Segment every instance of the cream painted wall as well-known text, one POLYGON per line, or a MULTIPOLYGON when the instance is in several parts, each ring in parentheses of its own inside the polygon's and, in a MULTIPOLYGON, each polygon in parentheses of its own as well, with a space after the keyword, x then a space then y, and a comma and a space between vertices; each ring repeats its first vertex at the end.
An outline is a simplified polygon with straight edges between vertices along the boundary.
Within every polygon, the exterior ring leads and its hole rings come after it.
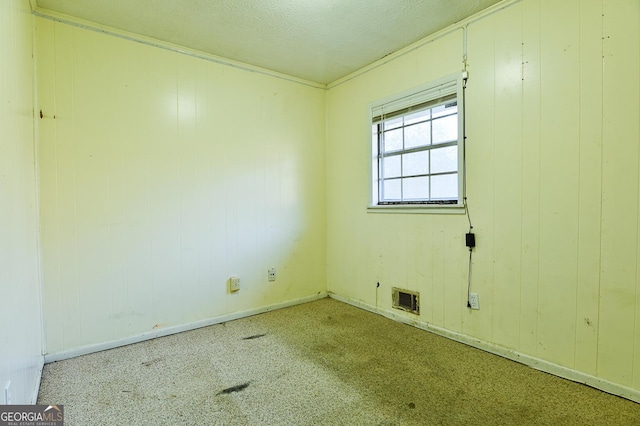
POLYGON ((11 403, 16 404, 34 403, 42 364, 42 330, 38 252, 37 243, 37 217, 34 154, 33 109, 33 20, 28 0, 0 1, 0 405, 5 402, 4 388, 10 381, 11 403))
POLYGON ((417 318, 391 309, 391 286, 397 286, 421 292, 421 312, 418 322, 513 352, 595 377, 640 395, 640 284, 638 273, 640 250, 639 214, 640 68, 640 3, 636 0, 524 0, 471 22, 468 27, 467 152, 468 201, 478 245, 473 254, 472 291, 480 294, 480 311, 466 309, 467 257, 463 236, 469 227, 465 215, 366 213, 369 190, 369 103, 457 71, 463 68, 463 29, 458 30, 329 87, 328 95, 327 200, 327 290, 352 301, 411 319, 417 318))
POLYGON ((47 353, 60 353, 179 325, 299 299, 326 291, 325 242, 325 90, 188 56, 37 17, 38 93, 39 159, 46 346, 47 353), (234 295, 227 292, 227 279, 239 275, 242 289, 234 295), (267 282, 267 269, 277 267, 277 282, 267 282))
POLYGON ((422 293, 419 322, 521 355, 594 377, 640 393, 640 307, 639 260, 640 12, 637 0, 523 0, 469 23, 467 44, 470 78, 467 93, 468 197, 479 245, 474 252, 472 291, 480 293, 480 311, 466 310, 467 252, 462 238, 468 227, 465 215, 368 213, 369 103, 462 69, 464 30, 455 30, 402 55, 389 57, 367 70, 323 90, 182 55, 36 17, 38 72, 38 147, 47 353, 61 353, 176 325, 280 303, 325 291, 412 320, 413 316, 391 310, 390 289, 395 285, 422 293), (233 275, 241 276, 243 289, 233 296, 226 292, 226 279, 233 275), (266 270, 273 265, 279 269, 277 283, 267 283, 266 270))

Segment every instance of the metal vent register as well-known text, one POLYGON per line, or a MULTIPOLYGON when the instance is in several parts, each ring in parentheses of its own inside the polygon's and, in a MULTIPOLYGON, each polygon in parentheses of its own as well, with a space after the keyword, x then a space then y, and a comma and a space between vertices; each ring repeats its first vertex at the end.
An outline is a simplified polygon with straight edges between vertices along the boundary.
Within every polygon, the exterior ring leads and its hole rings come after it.
POLYGON ((412 291, 397 288, 393 287, 392 290, 392 298, 393 308, 399 309, 413 313, 419 315, 419 293, 412 291))

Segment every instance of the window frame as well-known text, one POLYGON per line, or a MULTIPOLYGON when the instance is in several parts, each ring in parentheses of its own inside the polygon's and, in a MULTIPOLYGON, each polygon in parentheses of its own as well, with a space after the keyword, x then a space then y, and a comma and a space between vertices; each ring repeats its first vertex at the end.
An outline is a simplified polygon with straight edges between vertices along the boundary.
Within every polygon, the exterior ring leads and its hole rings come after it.
POLYGON ((368 127, 370 158, 369 171, 369 197, 368 212, 450 213, 464 213, 465 178, 464 91, 464 84, 463 73, 460 72, 441 78, 369 104, 369 114, 368 127), (458 146, 458 193, 457 202, 451 203, 446 203, 423 201, 415 201, 380 204, 379 195, 379 144, 372 131, 373 119, 385 113, 389 114, 418 105, 427 103, 454 94, 458 107, 458 134, 457 143, 451 146, 458 146))

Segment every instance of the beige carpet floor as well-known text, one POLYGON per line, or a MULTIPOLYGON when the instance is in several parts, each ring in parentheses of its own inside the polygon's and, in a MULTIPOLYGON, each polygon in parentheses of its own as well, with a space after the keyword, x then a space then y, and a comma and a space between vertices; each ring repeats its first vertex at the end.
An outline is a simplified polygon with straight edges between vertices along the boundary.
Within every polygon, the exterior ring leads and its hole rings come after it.
POLYGON ((170 336, 46 365, 43 374, 38 404, 64 404, 66 426, 118 425, 640 425, 640 404, 544 373, 508 360, 330 299, 318 301, 170 336))

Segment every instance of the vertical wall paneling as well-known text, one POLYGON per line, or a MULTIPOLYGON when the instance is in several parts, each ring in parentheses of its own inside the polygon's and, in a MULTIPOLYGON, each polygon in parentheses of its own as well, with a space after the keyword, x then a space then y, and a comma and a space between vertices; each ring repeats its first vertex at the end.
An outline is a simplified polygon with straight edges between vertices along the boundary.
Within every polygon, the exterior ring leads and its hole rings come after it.
POLYGON ((468 42, 469 80, 467 84, 466 107, 466 116, 467 142, 466 147, 467 171, 467 193, 469 209, 477 239, 477 245, 473 252, 471 292, 479 294, 481 309, 477 311, 466 309, 463 332, 476 336, 486 341, 493 341, 491 322, 494 311, 494 263, 492 259, 495 245, 494 230, 495 199, 495 177, 493 172, 497 163, 495 147, 496 122, 494 118, 496 113, 495 92, 495 60, 496 14, 469 25, 468 42), (481 110, 487 115, 481 116, 472 112, 481 110))
MULTIPOLYGON (((180 146, 183 142, 178 137, 178 101, 177 92, 179 82, 177 72, 177 56, 169 52, 163 51, 147 55, 149 69, 157 70, 148 76, 149 86, 147 90, 152 93, 147 124, 150 131, 148 147, 150 159, 149 177, 150 231, 151 238, 152 300, 154 323, 146 327, 160 328, 178 321, 184 290, 181 275, 180 208, 180 187, 181 183, 180 146)), ((140 63, 134 62, 134 66, 140 67, 140 63)))
POLYGON ((183 292, 183 310, 178 318, 186 318, 189 322, 202 318, 192 314, 190 311, 201 311, 200 301, 205 299, 201 297, 201 291, 205 275, 201 272, 208 267, 208 252, 207 247, 201 245, 200 232, 204 224, 202 214, 206 209, 206 196, 200 196, 198 188, 200 182, 204 181, 203 158, 198 154, 202 151, 198 131, 198 125, 197 114, 197 101, 198 93, 202 91, 199 70, 203 62, 193 58, 192 60, 179 63, 177 72, 178 76, 177 97, 177 138, 180 142, 180 197, 179 201, 180 211, 180 277, 183 282, 191 284, 191 291, 183 292))
POLYGON ((634 364, 634 344, 638 337, 638 331, 635 327, 638 256, 638 153, 639 147, 638 120, 640 115, 638 109, 639 86, 638 73, 640 66, 638 59, 640 41, 638 33, 639 5, 636 0, 605 1, 603 11, 603 104, 602 197, 602 243, 598 348, 598 373, 620 383, 631 386, 633 370, 640 367, 634 364))
MULTIPOLYGON (((430 220, 430 229, 431 231, 429 248, 432 259, 431 263, 432 265, 431 279, 433 283, 431 295, 433 299, 432 304, 432 323, 437 326, 444 327, 445 311, 445 297, 446 291, 444 285, 441 284, 445 282, 446 277, 445 270, 447 261, 452 259, 446 258, 447 235, 443 227, 436 225, 441 220, 437 219, 435 220, 430 220)), ((410 249, 405 246, 404 250, 410 249)))
MULTIPOLYGON (((121 143, 118 149, 123 162, 121 179, 122 184, 125 261, 124 279, 121 287, 115 285, 114 290, 125 296, 124 305, 114 307, 118 309, 114 315, 114 327, 121 327, 127 335, 135 334, 148 328, 148 318, 153 317, 153 285, 152 250, 153 244, 151 224, 151 192, 152 142, 156 140, 152 135, 155 130, 151 121, 158 113, 150 107, 156 101, 152 98, 157 93, 150 88, 154 80, 149 80, 147 75, 140 73, 135 67, 123 66, 118 68, 119 79, 114 82, 117 103, 128 107, 111 109, 121 124, 112 128, 117 131, 115 138, 122 141, 132 140, 137 143, 121 143)), ((133 64, 139 61, 146 61, 148 55, 146 51, 141 52, 132 45, 125 43, 118 43, 123 64, 133 64)))
MULTIPOLYGON (((108 317, 113 307, 110 275, 110 225, 111 195, 109 191, 109 161, 107 153, 109 143, 114 143, 107 132, 109 83, 97 84, 103 72, 110 72, 117 65, 106 60, 107 55, 102 54, 111 51, 108 45, 98 51, 91 43, 93 37, 78 37, 78 29, 72 29, 69 40, 73 45, 73 67, 74 79, 72 83, 73 97, 71 115, 64 118, 72 123, 74 136, 82 139, 81 143, 74 144, 72 140, 66 141, 69 151, 73 151, 74 161, 72 168, 75 172, 74 180, 75 194, 74 206, 77 255, 77 297, 79 301, 80 321, 80 336, 91 336, 87 343, 91 344, 112 340, 112 328, 108 317)), ((62 40, 56 39, 57 48, 64 49, 62 40)), ((62 74, 57 74, 56 79, 64 78, 62 74)))
MULTIPOLYGON (((45 165, 41 164, 39 168, 40 208, 47 208, 52 212, 47 218, 41 217, 40 243, 42 251, 59 246, 59 235, 56 230, 59 220, 57 208, 58 193, 58 179, 56 174, 57 164, 57 152, 58 148, 55 143, 38 144, 38 158, 49 158, 45 165), (40 178, 46 175, 46 179, 40 178)), ((40 118, 38 113, 41 111, 48 114, 54 110, 55 100, 55 75, 51 73, 43 73, 42 70, 47 68, 51 69, 50 64, 54 63, 55 52, 54 43, 55 35, 45 38, 41 36, 42 32, 36 29, 37 61, 37 79, 39 87, 38 93, 37 124, 40 133, 56 133, 56 120, 40 118)), ((48 312, 61 309, 63 294, 60 286, 61 274, 61 260, 57 252, 47 259, 42 259, 42 274, 49 276, 49 290, 46 301, 43 305, 43 316, 47 316, 48 312)), ((64 327, 48 328, 45 322, 47 341, 56 344, 62 344, 64 337, 64 327)), ((52 21, 45 23, 53 28, 52 21)))
POLYGON ((580 42, 579 97, 580 125, 579 168, 578 271, 576 293, 576 335, 575 368, 596 375, 598 326, 598 303, 600 275, 601 193, 602 116, 602 0, 580 1, 580 42))
POLYGON ((36 18, 40 54, 38 106, 44 111, 39 137, 45 307, 49 354, 62 353, 159 330, 311 296, 325 290, 325 241, 324 90, 203 60, 42 18, 36 18), (240 276, 242 291, 229 295, 226 282, 230 276, 240 276), (277 281, 267 282, 268 267, 277 267, 277 281))
MULTIPOLYGON (((433 326, 552 365, 564 367, 640 394, 640 219, 640 4, 635 0, 520 0, 468 22, 467 155, 468 203, 478 243, 473 255, 471 291, 480 294, 480 311, 466 309, 467 252, 462 239, 468 225, 464 215, 368 213, 370 150, 369 104, 462 69, 463 29, 453 29, 326 91, 213 63, 40 18, 35 19, 38 100, 37 143, 46 352, 54 353, 312 295, 324 290, 428 326, 433 326), (420 316, 391 309, 391 286, 421 292, 420 316), (231 275, 241 276, 242 291, 229 295, 226 284, 231 275), (267 283, 267 268, 277 267, 277 282, 267 283)), ((9 281, 0 282, 2 292, 22 300, 37 296, 37 262, 32 139, 31 100, 12 110, 3 102, 8 132, 0 162, 9 177, 1 180, 2 201, 19 207, 0 210, 0 240, 24 244, 11 252, 9 281)), ((30 40, 33 24, 26 2, 3 2, 0 45, 8 77, 1 82, 3 99, 32 99, 30 40)), ((20 395, 27 395, 33 369, 16 371, 13 359, 0 358, 0 379, 16 376, 20 395)), ((25 340, 18 356, 38 361, 39 345, 25 340)), ((25 333, 37 336, 36 313, 24 321, 25 333)))
MULTIPOLYGON (((638 266, 636 268, 636 291, 634 341, 633 376, 632 388, 636 389, 640 389, 640 338, 637 337, 640 330, 640 272, 638 266)), ((631 42, 630 53, 631 64, 635 63, 640 69, 640 4, 637 2, 628 2, 626 5, 630 11, 629 18, 632 22, 632 26, 628 30, 631 32, 629 37, 631 42)), ((635 96, 636 102, 635 106, 630 101, 631 116, 635 108, 635 114, 638 119, 634 121, 630 120, 629 125, 630 141, 634 134, 637 140, 640 140, 640 71, 635 76, 635 82, 630 75, 630 80, 629 93, 635 92, 635 96)), ((640 265, 640 214, 638 214, 638 238, 636 248, 636 252, 637 256, 636 265, 640 265)), ((638 184, 638 190, 640 193, 640 181, 638 184)), ((640 157, 637 162, 640 164, 640 157)), ((640 205, 638 209, 640 212, 640 205)))
MULTIPOLYGON (((412 217, 412 222, 411 227, 416 231, 407 236, 407 245, 408 257, 410 261, 407 266, 407 279, 411 290, 421 291, 421 314, 425 321, 434 322, 434 296, 433 291, 436 286, 433 285, 434 279, 433 275, 434 267, 433 263, 434 259, 430 255, 431 251, 426 243, 432 239, 426 234, 427 226, 422 217, 412 217), (410 250, 411 247, 418 247, 415 251, 410 250)), ((386 282, 390 282, 390 277, 385 277, 386 282)))
MULTIPOLYGON (((107 318, 114 312, 124 312, 127 307, 127 292, 120 291, 114 283, 126 281, 126 266, 127 262, 126 251, 125 213, 124 196, 124 158, 122 154, 117 148, 117 141, 126 137, 124 128, 119 126, 109 135, 107 127, 101 130, 108 136, 104 142, 104 156, 106 181, 107 209, 107 222, 106 231, 108 258, 106 267, 103 272, 107 278, 106 290, 110 303, 107 318)), ((106 85, 106 91, 117 97, 123 96, 121 92, 127 83, 121 66, 110 71, 113 77, 106 85)), ((106 321, 106 330, 110 338, 114 335, 116 330, 129 328, 126 320, 123 316, 119 316, 110 321, 106 321)), ((122 109, 114 109, 106 105, 104 109, 105 123, 114 122, 119 122, 123 114, 122 109)), ((109 55, 121 46, 109 46, 109 55)))
POLYGON ((575 312, 577 248, 579 137, 579 110, 578 106, 579 92, 579 2, 575 0, 554 4, 547 2, 541 2, 541 28, 546 28, 541 33, 541 90, 540 207, 540 225, 538 315, 538 355, 560 365, 572 367, 575 356, 575 312))
POLYGON ((494 94, 495 122, 493 179, 494 185, 494 215, 493 219, 494 239, 494 286, 492 299, 493 317, 493 327, 492 334, 494 342, 503 345, 519 341, 519 318, 521 298, 521 260, 520 251, 513 249, 521 246, 522 196, 522 143, 519 142, 522 135, 522 71, 523 54, 522 39, 522 2, 514 5, 495 17, 494 38, 495 81, 494 94))
POLYGON ((415 215, 368 213, 362 200, 369 183, 362 180, 361 165, 368 163, 369 137, 364 120, 369 103, 437 77, 430 68, 448 65, 453 73, 459 66, 464 44, 449 44, 447 36, 388 61, 350 80, 328 87, 327 195, 327 287, 338 295, 394 313, 386 296, 372 300, 371 280, 381 279, 381 286, 403 283, 422 293, 421 316, 407 318, 426 327, 437 326, 503 354, 520 354, 516 357, 600 387, 604 382, 608 390, 640 398, 640 278, 639 186, 640 152, 640 3, 634 0, 600 0, 552 2, 547 0, 521 0, 471 20, 468 25, 467 143, 466 147, 468 204, 477 238, 473 256, 471 291, 480 294, 480 310, 466 310, 466 252, 461 239, 468 225, 464 216, 431 214, 415 215), (422 75, 414 80, 416 63, 422 75), (372 273, 358 273, 366 264, 372 273))
POLYGON ((8 0, 0 2, 0 325, 0 403, 4 403, 4 388, 8 384, 13 404, 34 404, 42 365, 42 341, 41 300, 37 226, 36 176, 34 166, 34 100, 33 18, 28 0, 8 0))
MULTIPOLYGON (((465 303, 461 303, 461 296, 466 296, 466 270, 459 266, 464 265, 465 261, 459 261, 464 258, 465 244, 464 236, 465 228, 464 217, 456 216, 450 217, 445 217, 440 228, 448 230, 443 236, 444 255, 445 261, 443 265, 445 269, 443 282, 451 283, 443 287, 444 291, 444 318, 443 325, 445 329, 461 332, 463 311, 467 310, 465 303)), ((407 252, 411 252, 410 246, 406 248, 407 252)))
POLYGON ((416 48, 417 55, 408 55, 390 63, 382 69, 369 72, 327 93, 327 107, 330 115, 326 150, 329 170, 327 174, 327 290, 384 310, 391 309, 391 287, 397 287, 420 291, 421 300, 420 317, 394 310, 398 315, 456 329, 460 328, 463 304, 461 300, 462 291, 466 292, 465 273, 456 266, 463 263, 465 249, 461 240, 465 227, 465 217, 460 215, 444 218, 422 215, 409 215, 366 214, 366 207, 369 201, 369 180, 371 129, 368 105, 373 102, 462 70, 462 30, 460 29, 416 48), (429 61, 430 57, 439 57, 440 61, 429 61))
MULTIPOLYGON (((81 289, 79 274, 79 252, 78 233, 79 221, 77 208, 76 162, 78 155, 70 142, 76 134, 75 124, 72 119, 74 107, 72 100, 73 90, 72 83, 76 77, 74 63, 76 59, 71 50, 60 49, 60 45, 73 42, 73 28, 57 26, 51 27, 53 34, 39 33, 40 39, 54 39, 52 68, 47 68, 47 63, 38 63, 39 74, 53 75, 54 81, 58 81, 58 76, 66 76, 61 84, 56 84, 50 110, 46 110, 39 124, 48 121, 53 123, 55 139, 48 138, 44 127, 40 127, 38 146, 46 145, 55 146, 55 158, 42 157, 38 152, 38 164, 55 173, 49 176, 39 172, 39 182, 50 180, 56 182, 54 195, 45 194, 44 197, 53 198, 57 222, 51 233, 56 233, 58 240, 56 246, 50 246, 46 240, 42 244, 43 264, 58 260, 60 269, 57 283, 61 286, 55 290, 60 296, 61 309, 59 312, 62 317, 60 322, 50 322, 45 314, 45 324, 47 336, 47 346, 49 346, 49 330, 63 328, 61 332, 64 344, 71 348, 81 342, 83 318, 80 293, 81 289), (44 255, 50 247, 56 251, 51 260, 44 255), (46 161, 54 163, 54 167, 43 166, 46 161)), ((49 297, 46 268, 43 274, 43 280, 45 312, 49 297)), ((53 223, 42 214, 47 207, 40 205, 41 228, 44 234, 46 224, 53 223)), ((38 43, 36 55, 42 50, 38 43)), ((40 187, 40 195, 44 194, 44 188, 40 187)))
POLYGON ((522 215, 521 230, 522 245, 520 249, 521 262, 520 319, 520 339, 516 344, 523 353, 537 355, 538 303, 539 263, 540 195, 540 181, 541 109, 540 105, 541 91, 540 73, 541 69, 540 47, 540 0, 530 0, 522 2, 522 133, 521 206, 522 215))

